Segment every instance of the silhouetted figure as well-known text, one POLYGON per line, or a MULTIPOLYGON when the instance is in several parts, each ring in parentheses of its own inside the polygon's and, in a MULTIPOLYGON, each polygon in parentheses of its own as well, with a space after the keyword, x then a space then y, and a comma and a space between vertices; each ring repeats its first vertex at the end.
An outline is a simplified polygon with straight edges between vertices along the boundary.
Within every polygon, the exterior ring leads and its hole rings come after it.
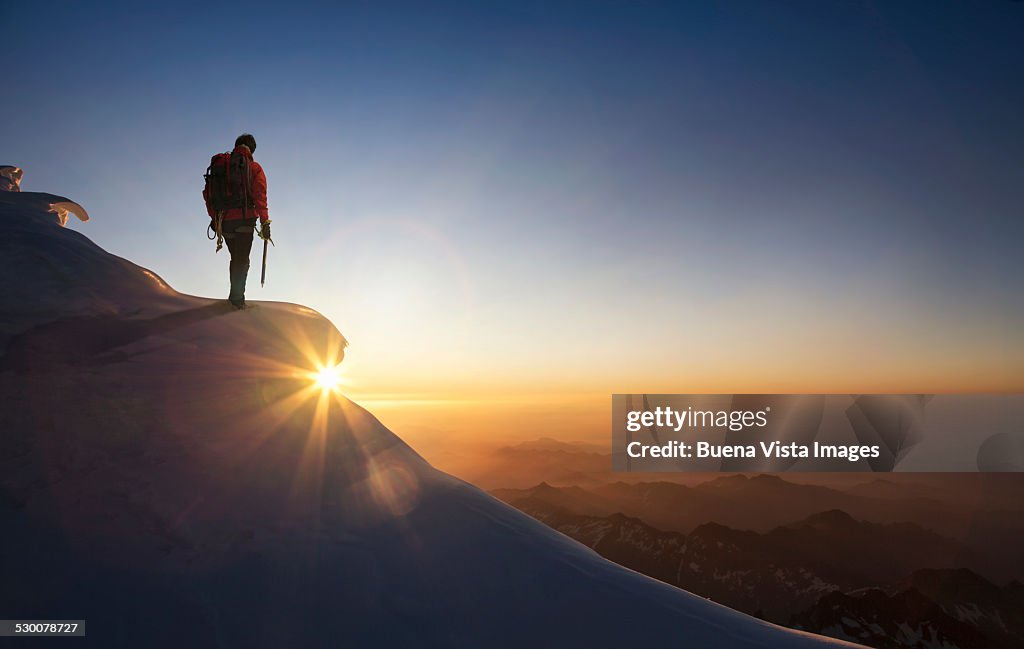
POLYGON ((260 237, 266 239, 270 238, 270 222, 267 204, 267 181, 263 168, 251 157, 256 147, 255 138, 246 132, 236 139, 233 151, 214 155, 205 176, 206 182, 203 194, 211 221, 210 227, 216 232, 218 252, 221 247, 221 239, 225 240, 231 256, 229 267, 230 283, 229 301, 237 308, 245 308, 245 291, 247 276, 250 265, 250 254, 256 227, 256 219, 260 220, 260 237))

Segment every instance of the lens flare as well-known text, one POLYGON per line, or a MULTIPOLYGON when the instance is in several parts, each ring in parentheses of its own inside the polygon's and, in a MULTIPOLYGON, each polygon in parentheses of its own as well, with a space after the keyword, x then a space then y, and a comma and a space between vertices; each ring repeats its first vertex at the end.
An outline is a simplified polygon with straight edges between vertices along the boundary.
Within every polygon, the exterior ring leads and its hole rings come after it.
POLYGON ((339 387, 342 381, 340 366, 336 365, 329 365, 324 367, 312 375, 313 380, 320 389, 324 391, 334 391, 339 387))

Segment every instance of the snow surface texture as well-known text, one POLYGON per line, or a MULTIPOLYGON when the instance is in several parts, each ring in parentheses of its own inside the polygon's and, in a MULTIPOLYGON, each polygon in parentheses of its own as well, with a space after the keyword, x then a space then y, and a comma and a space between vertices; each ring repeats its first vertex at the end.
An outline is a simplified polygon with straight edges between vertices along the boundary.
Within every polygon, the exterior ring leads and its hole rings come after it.
POLYGON ((0 296, 0 402, 4 418, 0 446, 0 608, 6 619, 87 619, 86 647, 812 647, 851 645, 773 626, 607 562, 588 549, 474 488, 434 469, 372 415, 346 398, 310 388, 307 374, 319 360, 341 360, 346 341, 331 323, 311 309, 286 303, 259 303, 256 309, 237 312, 222 302, 179 294, 153 273, 102 250, 81 234, 59 226, 49 209, 53 196, 30 193, 0 193, 0 265, 6 285, 0 296))

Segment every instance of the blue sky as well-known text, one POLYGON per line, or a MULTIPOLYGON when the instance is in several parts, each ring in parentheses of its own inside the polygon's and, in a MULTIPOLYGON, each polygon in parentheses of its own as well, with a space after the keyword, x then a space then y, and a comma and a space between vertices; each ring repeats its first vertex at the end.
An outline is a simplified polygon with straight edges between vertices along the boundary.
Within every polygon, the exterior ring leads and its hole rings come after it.
POLYGON ((327 314, 352 341, 351 372, 369 390, 410 392, 490 386, 495 390, 722 390, 756 388, 867 386, 872 372, 888 381, 936 375, 1020 383, 1024 325, 1022 234, 1024 62, 1024 3, 873 2, 160 3, 21 2, 0 4, 0 35, 8 60, 2 92, 7 125, 0 136, 0 162, 25 168, 24 189, 64 194, 89 208, 95 220, 79 228, 102 246, 156 271, 181 291, 218 297, 226 294, 227 260, 206 242, 201 176, 211 154, 229 148, 238 132, 254 132, 268 177, 275 238, 265 290, 252 277, 249 298, 303 302, 327 314))

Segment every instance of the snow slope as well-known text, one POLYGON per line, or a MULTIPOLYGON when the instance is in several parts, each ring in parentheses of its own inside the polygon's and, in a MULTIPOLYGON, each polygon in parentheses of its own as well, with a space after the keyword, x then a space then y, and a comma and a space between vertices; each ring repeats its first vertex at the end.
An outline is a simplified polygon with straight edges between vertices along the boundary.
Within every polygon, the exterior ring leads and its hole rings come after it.
POLYGON ((53 196, 30 193, 0 193, 0 268, 5 285, 0 297, 0 397, 0 618, 87 619, 87 645, 107 647, 797 647, 846 646, 838 642, 775 627, 609 563, 582 546, 470 486, 435 470, 361 406, 312 388, 307 374, 320 362, 342 359, 345 341, 331 323, 310 308, 267 302, 241 313, 217 301, 178 294, 153 273, 107 253, 79 233, 59 227, 49 209, 53 196))

